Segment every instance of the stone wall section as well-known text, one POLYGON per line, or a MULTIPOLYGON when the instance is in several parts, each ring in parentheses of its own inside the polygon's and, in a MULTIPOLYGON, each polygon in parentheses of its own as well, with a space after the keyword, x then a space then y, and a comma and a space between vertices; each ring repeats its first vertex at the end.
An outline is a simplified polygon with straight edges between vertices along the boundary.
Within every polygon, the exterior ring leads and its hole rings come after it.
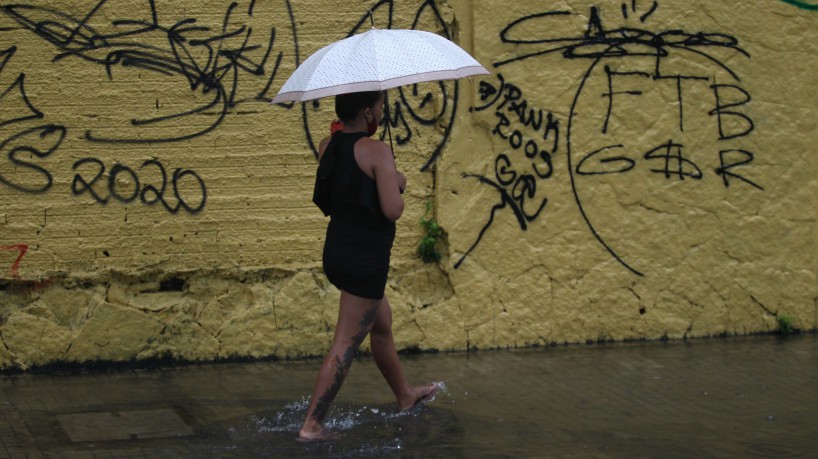
POLYGON ((271 105, 269 101, 298 64, 323 45, 371 27, 429 29, 458 42, 492 72, 492 76, 389 90, 387 112, 398 165, 408 176, 407 209, 399 223, 387 296, 393 307, 398 348, 452 350, 602 341, 698 337, 771 332, 785 316, 800 330, 814 330, 818 321, 818 159, 818 101, 811 77, 816 71, 818 13, 808 1, 722 2, 619 1, 509 2, 494 0, 293 1, 35 0, 0 5, 0 369, 23 369, 51 364, 167 358, 196 361, 230 358, 301 357, 322 354, 331 340, 340 293, 322 276, 320 255, 326 220, 311 202, 316 147, 333 117, 331 102, 271 105), (434 218, 445 230, 439 263, 426 264, 417 257, 424 217, 434 218))

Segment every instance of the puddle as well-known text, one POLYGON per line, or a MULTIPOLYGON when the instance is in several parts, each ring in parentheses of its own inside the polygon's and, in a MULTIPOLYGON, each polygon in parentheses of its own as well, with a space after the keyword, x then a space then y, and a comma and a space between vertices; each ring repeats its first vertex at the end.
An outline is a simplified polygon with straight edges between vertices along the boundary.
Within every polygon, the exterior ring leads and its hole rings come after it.
POLYGON ((193 434, 192 430, 177 413, 170 409, 111 412, 96 412, 59 415, 57 419, 72 442, 82 442, 139 439, 160 438, 184 436, 193 434))
POLYGON ((429 404, 398 414, 391 393, 371 358, 358 358, 327 419, 327 426, 340 436, 330 441, 303 443, 296 441, 320 361, 236 363, 75 375, 19 375, 0 378, 0 450, 18 456, 79 457, 301 458, 306 457, 366 458, 577 457, 585 458, 652 457, 674 458, 771 457, 811 457, 818 448, 818 394, 813 387, 818 378, 818 334, 779 339, 774 336, 677 342, 554 347, 526 350, 406 356, 401 359, 412 382, 444 381, 445 386, 429 404))

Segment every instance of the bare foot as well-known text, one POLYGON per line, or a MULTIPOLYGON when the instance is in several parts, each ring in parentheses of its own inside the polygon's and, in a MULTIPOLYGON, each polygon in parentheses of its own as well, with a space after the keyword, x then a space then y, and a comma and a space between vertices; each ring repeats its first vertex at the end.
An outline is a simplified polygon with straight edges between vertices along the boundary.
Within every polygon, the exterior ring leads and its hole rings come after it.
POLYGON ((298 441, 305 442, 330 440, 338 437, 338 434, 331 431, 322 425, 313 423, 305 423, 299 432, 298 441))
POLYGON ((437 383, 432 383, 424 386, 414 386, 410 392, 405 397, 401 397, 398 401, 398 405, 399 411, 404 411, 415 407, 433 399, 439 387, 437 383))

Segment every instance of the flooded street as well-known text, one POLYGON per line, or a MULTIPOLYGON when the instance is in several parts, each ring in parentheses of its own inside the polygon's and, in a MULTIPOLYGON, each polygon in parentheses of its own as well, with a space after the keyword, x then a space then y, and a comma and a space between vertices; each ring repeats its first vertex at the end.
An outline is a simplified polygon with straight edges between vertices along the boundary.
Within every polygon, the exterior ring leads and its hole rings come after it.
POLYGON ((637 458, 642 457, 813 457, 818 447, 818 334, 784 337, 767 336, 683 341, 563 346, 531 349, 403 356, 404 367, 412 382, 440 381, 444 386, 435 400, 410 412, 396 413, 391 394, 370 356, 358 358, 328 417, 328 424, 339 436, 334 440, 310 444, 295 441, 320 361, 228 363, 137 369, 0 376, 0 457, 182 457, 205 458, 299 457, 499 457, 637 458))

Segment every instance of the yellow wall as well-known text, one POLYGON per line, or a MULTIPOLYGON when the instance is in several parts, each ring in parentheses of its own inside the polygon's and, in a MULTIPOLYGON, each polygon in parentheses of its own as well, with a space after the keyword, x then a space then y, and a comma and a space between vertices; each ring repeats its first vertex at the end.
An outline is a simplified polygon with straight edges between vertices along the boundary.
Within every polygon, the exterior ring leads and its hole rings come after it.
POLYGON ((814 1, 583 1, 304 1, 37 0, 0 7, 0 242, 0 369, 89 360, 131 360, 166 356, 194 360, 246 356, 303 356, 323 353, 332 335, 338 293, 321 274, 320 253, 326 221, 311 203, 315 145, 327 132, 333 104, 273 105, 268 103, 298 63, 325 44, 370 27, 366 9, 372 7, 376 27, 428 29, 456 40, 492 72, 491 76, 389 91, 397 164, 408 175, 407 210, 399 224, 387 294, 393 306, 397 346, 444 350, 572 342, 753 333, 775 330, 778 316, 790 316, 799 329, 814 329, 818 321, 816 95, 811 75, 816 73, 818 10, 814 1), (415 255, 427 201, 447 234, 440 264, 424 264, 415 255))

